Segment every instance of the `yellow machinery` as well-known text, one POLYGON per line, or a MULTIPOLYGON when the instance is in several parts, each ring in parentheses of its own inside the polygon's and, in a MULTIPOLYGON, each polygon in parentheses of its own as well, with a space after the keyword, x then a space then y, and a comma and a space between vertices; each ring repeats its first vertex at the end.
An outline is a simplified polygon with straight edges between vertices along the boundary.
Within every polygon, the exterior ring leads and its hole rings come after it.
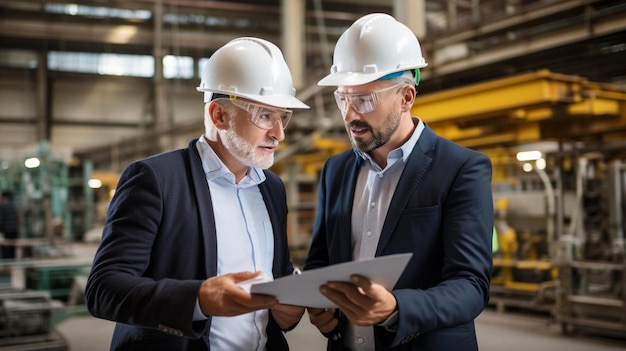
POLYGON ((483 150, 498 149, 504 147, 549 140, 583 140, 592 138, 597 141, 623 140, 626 134, 626 115, 624 104, 626 99, 624 90, 612 85, 590 82, 582 77, 562 75, 543 70, 535 73, 530 73, 430 94, 418 95, 413 108, 413 114, 421 117, 438 133, 465 146, 483 150))
POLYGON ((556 294, 554 290, 557 273, 556 265, 549 257, 546 247, 546 236, 526 230, 520 236, 513 227, 509 225, 507 219, 508 199, 502 196, 496 199, 494 206, 494 225, 496 230, 499 250, 494 253, 493 264, 494 268, 493 272, 490 303, 495 304, 501 312, 505 306, 513 306, 529 308, 537 310, 550 310, 555 302, 556 294))

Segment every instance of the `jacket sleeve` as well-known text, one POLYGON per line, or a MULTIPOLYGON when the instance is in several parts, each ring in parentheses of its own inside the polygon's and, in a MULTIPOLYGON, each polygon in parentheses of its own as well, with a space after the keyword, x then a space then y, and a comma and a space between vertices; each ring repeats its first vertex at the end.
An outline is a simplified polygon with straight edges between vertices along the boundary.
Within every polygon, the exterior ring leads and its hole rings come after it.
MULTIPOLYGON (((97 317, 142 327, 158 329, 175 334, 197 338, 205 333, 211 321, 191 323, 198 293, 202 280, 194 278, 195 271, 187 277, 180 275, 182 279, 172 279, 167 276, 179 276, 175 274, 168 274, 167 269, 177 269, 174 255, 186 253, 184 247, 155 248, 158 235, 174 236, 179 233, 162 233, 163 230, 174 230, 173 227, 163 227, 164 208, 166 203, 162 186, 156 172, 149 163, 138 162, 129 166, 122 174, 114 197, 111 202, 103 232, 102 240, 94 259, 85 292, 86 305, 90 313, 97 317)), ((189 271, 182 263, 178 269, 189 271)))
MULTIPOLYGON (((441 258, 433 258, 441 264, 441 271, 430 272, 433 281, 440 280, 434 286, 421 289, 400 288, 392 291, 398 301, 399 319, 396 332, 390 347, 415 340, 421 334, 436 330, 445 333, 445 328, 458 327, 457 333, 477 317, 487 304, 489 297, 489 289, 492 264, 491 243, 493 223, 493 208, 491 186, 491 165, 489 159, 482 154, 474 153, 472 157, 468 158, 455 173, 448 176, 452 180, 448 189, 442 191, 438 223, 432 225, 434 231, 428 235, 435 243, 430 250, 441 258)), ((423 245, 428 245, 424 236, 419 242, 423 245)), ((435 174, 435 178, 445 178, 435 174)), ((427 274, 423 272, 424 279, 427 274)))

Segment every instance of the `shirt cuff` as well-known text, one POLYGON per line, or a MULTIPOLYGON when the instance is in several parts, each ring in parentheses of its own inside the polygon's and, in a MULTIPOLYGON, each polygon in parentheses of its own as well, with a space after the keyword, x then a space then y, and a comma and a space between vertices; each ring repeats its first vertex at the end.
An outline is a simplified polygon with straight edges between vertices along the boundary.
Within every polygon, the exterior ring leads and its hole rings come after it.
POLYGON ((209 318, 205 315, 204 315, 199 305, 199 300, 197 297, 196 301, 194 313, 192 321, 201 321, 206 320, 209 318))
POLYGON ((384 327, 387 331, 393 332, 397 331, 397 325, 399 318, 399 312, 400 311, 396 310, 385 320, 377 325, 378 326, 384 327))

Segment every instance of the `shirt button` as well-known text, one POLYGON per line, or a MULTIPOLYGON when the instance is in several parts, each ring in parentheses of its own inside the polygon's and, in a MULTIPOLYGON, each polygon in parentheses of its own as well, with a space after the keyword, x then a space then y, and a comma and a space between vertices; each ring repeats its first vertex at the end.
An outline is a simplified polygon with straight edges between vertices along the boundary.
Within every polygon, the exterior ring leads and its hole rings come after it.
POLYGON ((372 235, 372 233, 373 232, 369 231, 365 234, 369 237, 373 236, 372 235))
POLYGON ((376 203, 375 202, 371 202, 370 205, 371 207, 375 207, 376 203))
POLYGON ((360 344, 362 344, 364 341, 365 340, 361 337, 357 337, 356 342, 360 344))

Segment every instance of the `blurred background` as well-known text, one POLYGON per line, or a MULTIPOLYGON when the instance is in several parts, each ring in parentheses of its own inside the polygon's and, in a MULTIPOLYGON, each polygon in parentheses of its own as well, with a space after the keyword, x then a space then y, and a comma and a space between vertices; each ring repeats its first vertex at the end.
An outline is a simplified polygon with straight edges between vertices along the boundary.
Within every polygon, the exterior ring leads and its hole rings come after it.
MULTIPOLYGON (((626 245, 624 240, 626 205, 626 2, 613 0, 255 0, 212 1, 206 0, 86 0, 82 1, 0 0, 0 186, 3 210, 14 211, 19 230, 0 237, 0 350, 82 350, 98 344, 107 349, 112 324, 87 316, 81 297, 107 210, 121 171, 133 160, 183 146, 203 133, 202 95, 196 91, 202 66, 216 49, 237 36, 259 36, 280 46, 292 71, 298 97, 313 108, 295 112, 272 168, 286 183, 290 209, 288 235, 294 263, 301 265, 306 255, 315 214, 318 173, 325 159, 350 147, 331 89, 316 84, 330 69, 335 40, 355 20, 368 12, 387 12, 411 28, 419 39, 426 62, 413 111, 440 135, 489 155, 494 166, 493 184, 495 227, 494 267, 490 306, 477 320, 481 350, 499 350, 521 344, 532 349, 609 350, 626 349, 626 245)), ((292 345, 321 345, 322 339, 306 320, 290 336, 292 345)))

